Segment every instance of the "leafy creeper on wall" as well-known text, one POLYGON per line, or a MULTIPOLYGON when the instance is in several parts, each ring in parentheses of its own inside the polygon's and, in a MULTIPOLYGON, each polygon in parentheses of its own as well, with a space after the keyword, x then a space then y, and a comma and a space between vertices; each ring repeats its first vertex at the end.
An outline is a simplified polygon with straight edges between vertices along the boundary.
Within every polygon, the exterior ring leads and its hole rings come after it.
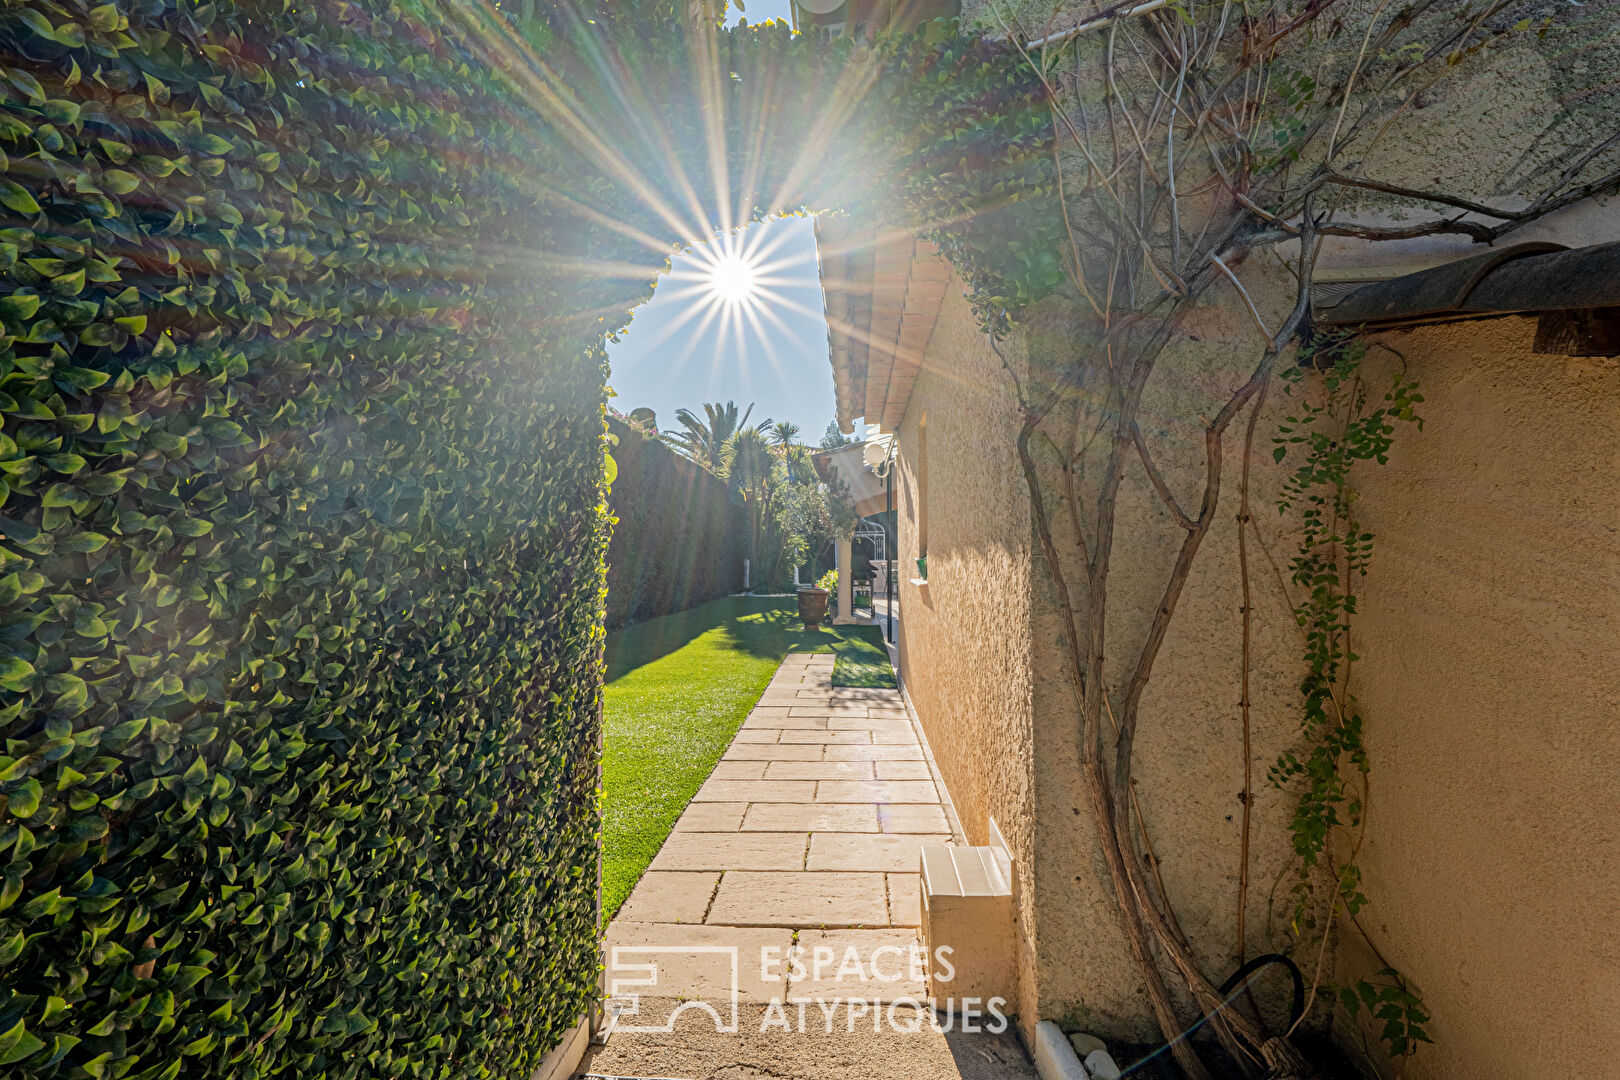
MULTIPOLYGON (((1300 685, 1303 700, 1300 724, 1307 746, 1281 754, 1267 775, 1274 787, 1299 793, 1290 825, 1297 863, 1292 928, 1297 938, 1313 930, 1329 940, 1333 911, 1339 907, 1359 929, 1358 915, 1367 902, 1355 858, 1365 807, 1357 788, 1369 769, 1362 718, 1349 684, 1357 657, 1351 641, 1359 580, 1367 575, 1372 561, 1374 536, 1359 521, 1353 475, 1356 466, 1387 464, 1398 425, 1422 426, 1419 383, 1401 366, 1380 398, 1374 399, 1363 378, 1366 342, 1350 334, 1319 335, 1300 350, 1300 364, 1282 374, 1287 392, 1308 387, 1319 399, 1304 395, 1273 437, 1273 458, 1279 465, 1294 463, 1276 503, 1280 514, 1296 511, 1302 531, 1299 547, 1288 566, 1294 616, 1303 634, 1306 671, 1300 685), (1322 879, 1332 879, 1332 893, 1324 903, 1317 894, 1322 879), (1339 859, 1335 839, 1349 855, 1339 859)), ((1351 1017, 1364 1008, 1382 1023, 1381 1036, 1392 1056, 1406 1057, 1430 1039, 1425 1028, 1429 1015, 1402 975, 1387 963, 1374 980, 1332 988, 1351 1017)))

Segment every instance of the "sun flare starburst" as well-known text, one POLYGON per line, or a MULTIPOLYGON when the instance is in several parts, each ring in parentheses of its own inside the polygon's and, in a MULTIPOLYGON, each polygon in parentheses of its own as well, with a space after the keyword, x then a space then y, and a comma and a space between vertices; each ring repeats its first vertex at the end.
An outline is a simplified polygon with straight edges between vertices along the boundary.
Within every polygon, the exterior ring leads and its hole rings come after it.
POLYGON ((743 252, 728 252, 713 261, 707 268, 708 286, 713 297, 729 305, 751 304, 758 299, 759 289, 756 279, 756 263, 743 252))
POLYGON ((680 369, 696 352, 719 364, 721 355, 747 353, 751 360, 782 371, 777 345, 785 335, 803 332, 790 329, 786 318, 823 320, 821 304, 807 305, 804 285, 819 293, 815 247, 803 245, 808 223, 773 217, 746 228, 717 233, 679 253, 658 286, 654 304, 670 314, 657 316, 641 343, 643 350, 658 350, 665 369, 680 369))

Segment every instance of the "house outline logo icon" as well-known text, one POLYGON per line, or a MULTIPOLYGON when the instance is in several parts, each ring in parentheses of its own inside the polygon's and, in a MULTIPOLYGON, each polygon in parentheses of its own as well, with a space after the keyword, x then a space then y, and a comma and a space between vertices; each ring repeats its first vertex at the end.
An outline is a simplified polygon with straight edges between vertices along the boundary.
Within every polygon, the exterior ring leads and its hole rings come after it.
POLYGON ((612 945, 609 954, 607 997, 611 1015, 610 1030, 650 1034, 671 1034, 678 1018, 688 1010, 706 1011, 713 1020, 717 1034, 736 1034, 739 1030, 740 952, 735 945, 612 945), (717 997, 704 996, 710 1000, 693 999, 681 1001, 661 1024, 625 1024, 623 1018, 640 1016, 641 997, 657 997, 661 971, 657 956, 677 955, 689 959, 706 956, 716 957, 715 973, 724 972, 726 991, 717 997), (715 1007, 714 1000, 724 1000, 729 1008, 729 1017, 715 1007), (651 958, 634 962, 637 956, 651 958))

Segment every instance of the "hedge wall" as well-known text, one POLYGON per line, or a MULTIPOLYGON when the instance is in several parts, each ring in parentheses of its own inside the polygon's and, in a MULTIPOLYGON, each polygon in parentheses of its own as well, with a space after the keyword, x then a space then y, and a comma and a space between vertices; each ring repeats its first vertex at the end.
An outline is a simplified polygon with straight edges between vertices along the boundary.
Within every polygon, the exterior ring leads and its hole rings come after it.
POLYGON ((612 451, 618 468, 608 503, 615 519, 608 555, 607 625, 612 628, 685 609, 739 590, 742 586, 742 563, 747 547, 746 523, 741 506, 732 499, 726 484, 702 467, 614 417, 607 426, 617 442, 612 451))
POLYGON ((605 522, 601 484, 602 358, 543 317, 569 297, 519 256, 535 244, 545 148, 522 138, 490 72, 431 17, 386 3, 29 2, 0 8, 0 414, 0 1072, 10 1077, 525 1076, 579 1014, 595 987, 596 744, 605 522))

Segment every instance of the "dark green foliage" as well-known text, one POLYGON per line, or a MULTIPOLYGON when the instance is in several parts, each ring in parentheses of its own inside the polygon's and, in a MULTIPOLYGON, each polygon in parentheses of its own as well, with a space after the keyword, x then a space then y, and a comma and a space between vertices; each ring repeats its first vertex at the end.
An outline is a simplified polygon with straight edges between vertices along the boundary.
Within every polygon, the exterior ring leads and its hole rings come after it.
POLYGON ((746 553, 746 525, 741 505, 734 502, 725 482, 697 464, 622 422, 609 419, 609 433, 618 439, 612 450, 618 471, 608 503, 616 519, 608 555, 607 626, 614 628, 682 610, 742 589, 742 561, 746 553))
POLYGON ((601 358, 579 337, 553 339, 506 253, 532 243, 536 202, 509 166, 511 123, 455 44, 425 19, 385 5, 38 4, 0 14, 1 203, 0 512, 0 1070, 13 1077, 525 1076, 594 992, 595 769, 602 603, 601 358))
MULTIPOLYGON (((0 14, 0 835, 0 1066, 16 1077, 526 1076, 595 993, 596 770, 603 596, 602 338, 647 291, 621 271, 649 260, 641 235, 690 243, 712 222, 673 223, 645 185, 711 178, 709 103, 694 95, 690 45, 670 4, 604 5, 594 22, 550 4, 516 36, 493 8, 362 2, 9 0, 0 14)), ((728 195, 736 221, 799 205, 842 206, 878 221, 939 230, 989 310, 1014 309, 1055 279, 1036 229, 1024 249, 998 248, 989 229, 1033 229, 1049 132, 1029 78, 979 44, 905 39, 861 61, 871 78, 848 81, 849 44, 823 51, 782 31, 717 35, 730 173, 759 183, 728 195), (880 102, 826 140, 800 188, 781 184, 828 104, 854 84, 880 102)))

